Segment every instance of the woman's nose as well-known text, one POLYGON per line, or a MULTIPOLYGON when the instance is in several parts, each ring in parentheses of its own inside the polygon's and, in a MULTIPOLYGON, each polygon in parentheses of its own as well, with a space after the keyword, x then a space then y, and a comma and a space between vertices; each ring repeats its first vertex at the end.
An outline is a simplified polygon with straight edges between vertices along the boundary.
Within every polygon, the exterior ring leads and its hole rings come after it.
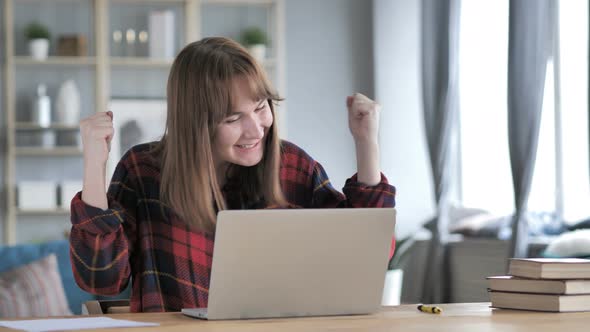
POLYGON ((252 139, 261 139, 264 135, 264 129, 261 123, 261 121, 256 115, 246 116, 243 125, 243 131, 244 137, 252 139))

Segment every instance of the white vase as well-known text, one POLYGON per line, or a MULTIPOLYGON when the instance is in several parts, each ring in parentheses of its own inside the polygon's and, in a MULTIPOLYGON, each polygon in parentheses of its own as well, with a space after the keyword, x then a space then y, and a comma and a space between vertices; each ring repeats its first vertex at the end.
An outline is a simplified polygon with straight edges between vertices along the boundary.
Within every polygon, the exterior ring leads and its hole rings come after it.
POLYGON ((33 59, 38 60, 43 60, 47 59, 48 55, 49 47, 49 40, 47 39, 33 39, 29 41, 29 52, 33 59))
POLYGON ((401 300, 401 296, 403 281, 403 270, 399 269, 393 269, 386 272, 383 294, 382 295, 382 306, 392 306, 399 305, 401 300))
POLYGON ((31 122, 37 124, 41 127, 48 128, 51 124, 51 101, 47 93, 47 88, 45 84, 39 84, 37 88, 37 93, 36 97, 33 102, 32 112, 31 117, 31 122))
POLYGON ((80 94, 76 84, 72 79, 64 81, 60 87, 58 93, 56 103, 56 109, 57 121, 60 123, 74 126, 79 124, 80 118, 80 94))
POLYGON ((255 44, 257 45, 252 45, 248 47, 248 51, 249 51, 253 58, 262 63, 264 60, 266 56, 266 45, 262 44, 255 44))

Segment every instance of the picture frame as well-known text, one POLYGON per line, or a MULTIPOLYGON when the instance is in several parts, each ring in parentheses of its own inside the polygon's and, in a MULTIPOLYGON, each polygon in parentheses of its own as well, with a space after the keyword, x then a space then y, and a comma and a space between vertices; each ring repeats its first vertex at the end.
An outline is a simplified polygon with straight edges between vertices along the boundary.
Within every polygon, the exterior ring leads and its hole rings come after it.
POLYGON ((110 151, 107 166, 107 187, 111 179, 115 169, 124 154, 132 147, 138 144, 160 140, 165 131, 167 112, 167 104, 165 99, 113 99, 109 101, 108 110, 112 111, 113 115, 113 119, 114 135, 111 141, 110 151))

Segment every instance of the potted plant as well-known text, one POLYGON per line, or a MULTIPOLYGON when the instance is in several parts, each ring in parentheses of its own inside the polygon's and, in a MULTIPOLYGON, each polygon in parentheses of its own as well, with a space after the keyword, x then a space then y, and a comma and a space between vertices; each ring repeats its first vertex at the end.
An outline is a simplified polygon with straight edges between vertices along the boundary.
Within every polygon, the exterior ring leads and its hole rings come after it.
POLYGON ((28 24, 25 28, 25 35, 28 41, 29 50, 30 54, 34 59, 39 60, 45 60, 48 56, 50 35, 49 31, 47 27, 38 22, 33 22, 28 24))
POLYGON ((266 33, 261 29, 257 27, 252 27, 245 29, 242 33, 242 43, 246 46, 253 57, 259 61, 263 61, 266 55, 266 44, 268 43, 268 39, 266 33))

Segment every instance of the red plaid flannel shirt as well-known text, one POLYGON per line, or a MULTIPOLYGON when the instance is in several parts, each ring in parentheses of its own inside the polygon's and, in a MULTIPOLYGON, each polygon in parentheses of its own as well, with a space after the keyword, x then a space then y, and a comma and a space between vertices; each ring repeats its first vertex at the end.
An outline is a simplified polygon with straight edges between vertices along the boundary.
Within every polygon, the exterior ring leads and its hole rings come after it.
MULTIPOLYGON (((120 293, 132 278, 131 312, 179 311, 183 307, 207 307, 208 293, 214 238, 204 233, 191 231, 183 220, 179 219, 159 198, 160 168, 149 152, 150 144, 143 144, 132 148, 122 159, 117 167, 108 191, 109 209, 104 210, 87 205, 81 199, 81 192, 74 197, 71 204, 71 260, 75 279, 81 288, 94 294, 113 295, 120 293)), ((344 195, 333 188, 322 166, 294 144, 283 141, 280 177, 282 187, 288 201, 304 208, 362 207, 394 207, 395 188, 387 183, 387 179, 382 175, 382 181, 375 186, 367 186, 356 181, 356 175, 347 180, 343 189, 344 195)), ((229 192, 224 186, 224 193, 230 205, 229 192)), ((395 243, 393 239, 391 253, 393 254, 395 243)))

